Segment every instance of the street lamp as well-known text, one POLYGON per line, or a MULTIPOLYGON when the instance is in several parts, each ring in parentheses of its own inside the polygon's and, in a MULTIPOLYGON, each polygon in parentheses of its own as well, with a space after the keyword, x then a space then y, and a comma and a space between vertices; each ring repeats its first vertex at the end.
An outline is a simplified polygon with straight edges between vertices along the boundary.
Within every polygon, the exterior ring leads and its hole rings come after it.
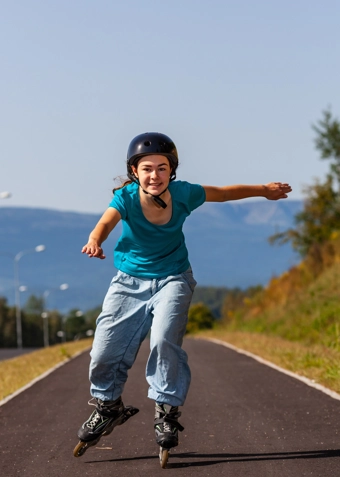
MULTIPOLYGON (((44 311, 41 315, 41 317, 45 320, 43 321, 44 327, 43 325, 44 335, 44 347, 48 347, 49 345, 49 338, 48 319, 49 315, 48 312, 44 311)), ((46 290, 43 294, 44 302, 44 309, 45 307, 45 303, 47 298, 51 292, 51 291, 55 290, 59 290, 63 291, 68 289, 69 287, 68 283, 63 283, 58 287, 54 289, 50 290, 46 290)))
POLYGON ((7 192, 0 192, 0 199, 6 199, 11 197, 11 193, 6 191, 7 192))
POLYGON ((25 255, 31 253, 38 252, 42 252, 46 249, 45 245, 39 245, 32 249, 22 251, 18 253, 14 256, 14 266, 15 288, 15 292, 16 314, 16 320, 17 342, 17 347, 21 349, 23 348, 22 339, 22 323, 21 316, 20 295, 20 291, 19 268, 19 260, 25 255))

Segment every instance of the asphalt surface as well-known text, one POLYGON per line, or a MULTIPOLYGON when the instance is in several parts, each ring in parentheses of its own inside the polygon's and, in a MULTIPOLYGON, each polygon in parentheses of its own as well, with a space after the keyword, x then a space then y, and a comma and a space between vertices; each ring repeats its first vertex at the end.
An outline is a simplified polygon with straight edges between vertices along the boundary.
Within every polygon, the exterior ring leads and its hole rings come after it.
POLYGON ((177 476, 284 477, 303 476, 340 477, 340 402, 284 374, 217 344, 196 340, 186 340, 184 346, 188 353, 192 372, 192 384, 180 421, 185 428, 180 437, 180 446, 172 451, 167 470, 160 468, 153 432, 153 402, 146 398, 147 388, 144 372, 148 351, 148 341, 143 344, 136 362, 130 373, 123 397, 124 403, 139 407, 139 413, 87 451, 83 457, 74 458, 72 452, 78 440, 76 436, 77 429, 94 409, 86 404, 89 397, 88 371, 89 357, 87 352, 63 366, 19 395, 0 407, 0 470, 2 477, 23 476, 33 477, 124 476, 156 476, 170 473, 177 476))

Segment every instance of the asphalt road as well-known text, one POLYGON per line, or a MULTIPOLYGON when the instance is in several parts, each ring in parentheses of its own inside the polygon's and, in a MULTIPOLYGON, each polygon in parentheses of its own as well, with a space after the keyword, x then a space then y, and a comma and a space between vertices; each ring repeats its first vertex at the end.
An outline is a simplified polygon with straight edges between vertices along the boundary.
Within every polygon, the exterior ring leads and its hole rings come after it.
POLYGON ((182 409, 182 417, 180 421, 185 428, 178 448, 171 453, 169 469, 160 469, 153 432, 153 402, 147 399, 147 384, 144 377, 144 370, 148 352, 148 342, 144 343, 130 375, 123 397, 125 403, 139 407, 140 412, 93 447, 81 458, 73 457, 72 451, 78 440, 76 434, 78 428, 93 410, 86 404, 89 397, 88 373, 89 355, 85 353, 73 360, 27 390, 0 407, 0 472, 3 477, 22 476, 32 477, 125 476, 155 476, 171 473, 176 476, 285 477, 301 476, 340 477, 340 402, 284 374, 217 344, 187 339, 184 346, 188 353, 192 372, 192 383, 186 404, 182 409))

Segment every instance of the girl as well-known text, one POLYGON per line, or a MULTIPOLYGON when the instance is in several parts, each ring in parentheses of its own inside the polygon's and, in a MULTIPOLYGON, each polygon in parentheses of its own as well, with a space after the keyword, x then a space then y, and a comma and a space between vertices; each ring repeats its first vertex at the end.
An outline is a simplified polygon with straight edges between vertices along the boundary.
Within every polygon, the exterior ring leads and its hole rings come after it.
POLYGON ((114 196, 108 208, 95 227, 82 251, 90 257, 105 259, 102 244, 119 221, 123 220, 123 231, 114 251, 114 263, 119 272, 113 279, 104 301, 102 311, 98 318, 91 356, 90 373, 91 393, 96 403, 96 409, 78 431, 79 442, 74 451, 75 456, 81 456, 88 447, 97 443, 102 435, 107 435, 139 410, 124 406, 121 397, 127 377, 127 373, 135 361, 140 346, 151 328, 150 353, 146 368, 146 378, 149 384, 148 397, 155 401, 155 417, 154 424, 156 441, 167 454, 168 449, 178 445, 178 430, 184 430, 178 421, 180 414, 178 407, 184 405, 190 382, 190 372, 187 355, 181 347, 186 327, 188 311, 195 285, 182 230, 183 223, 193 210, 202 205, 205 201, 220 202, 261 196, 271 200, 286 198, 292 188, 286 183, 274 182, 263 185, 237 185, 221 187, 203 186, 175 180, 178 163, 178 155, 174 142, 162 133, 145 133, 134 138, 130 144, 127 156, 127 173, 129 180, 119 189, 114 190, 114 196))

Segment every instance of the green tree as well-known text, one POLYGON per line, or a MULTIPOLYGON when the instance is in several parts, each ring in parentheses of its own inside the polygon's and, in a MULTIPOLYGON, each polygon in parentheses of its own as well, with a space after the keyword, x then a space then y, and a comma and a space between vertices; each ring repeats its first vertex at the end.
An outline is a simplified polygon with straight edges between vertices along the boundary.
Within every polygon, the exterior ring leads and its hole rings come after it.
POLYGON ((82 338, 86 336, 86 332, 89 328, 84 314, 80 314, 78 309, 71 310, 66 318, 65 322, 66 340, 73 340, 82 337, 82 338))
POLYGON ((49 311, 48 312, 48 320, 49 340, 49 344, 52 345, 60 342, 60 336, 59 338, 57 334, 62 328, 62 315, 56 310, 51 310, 49 311))
POLYGON ((94 330, 96 329, 96 321, 98 317, 102 310, 102 307, 100 306, 96 307, 96 308, 88 310, 85 314, 88 325, 88 328, 94 330))
POLYGON ((208 307, 202 303, 198 303, 191 306, 189 310, 188 317, 188 322, 186 332, 189 333, 193 333, 203 329, 212 329, 215 319, 212 313, 208 307))
POLYGON ((330 159, 331 163, 330 170, 324 181, 316 180, 314 184, 305 188, 304 193, 305 197, 303 210, 295 216, 295 227, 269 237, 269 242, 281 244, 291 242, 294 249, 298 251, 302 256, 313 255, 318 261, 320 258, 320 246, 326 242, 331 238, 333 232, 340 229, 340 124, 338 120, 332 117, 330 110, 323 112, 323 119, 318 122, 318 126, 312 126, 316 134, 315 142, 316 148, 320 151, 322 159, 330 159))
POLYGON ((28 299, 24 307, 25 312, 29 314, 36 314, 38 315, 42 313, 44 309, 44 298, 42 297, 36 297, 35 295, 31 295, 28 299))
POLYGON ((25 347, 42 347, 44 344, 44 320, 47 320, 49 340, 49 345, 57 344, 60 340, 57 335, 57 333, 61 328, 61 316, 57 310, 47 310, 45 307, 45 301, 44 297, 36 297, 35 295, 31 295, 28 299, 22 311, 23 341, 25 347), (47 317, 43 318, 42 315, 43 312, 47 313, 47 317))
POLYGON ((335 118, 333 118, 330 109, 323 111, 323 119, 319 120, 317 124, 313 126, 313 129, 316 133, 315 143, 316 149, 320 151, 321 155, 321 159, 331 159, 331 165, 330 167, 332 176, 337 179, 337 192, 340 192, 340 122, 335 118))
POLYGON ((303 210, 295 215, 295 221, 296 227, 281 233, 277 233, 269 238, 270 243, 277 243, 282 244, 290 241, 294 249, 298 251, 302 256, 306 256, 312 249, 319 246, 329 239, 334 231, 339 229, 340 223, 340 209, 338 201, 338 194, 333 187, 333 177, 329 174, 325 182, 316 181, 313 185, 306 187, 304 190, 306 197, 303 210))
POLYGON ((6 298, 0 298, 0 347, 14 347, 17 345, 16 330, 15 307, 8 307, 6 298))
POLYGON ((43 347, 43 324, 42 319, 40 314, 30 313, 29 314, 24 311, 22 313, 22 323, 23 345, 25 347, 43 347))

